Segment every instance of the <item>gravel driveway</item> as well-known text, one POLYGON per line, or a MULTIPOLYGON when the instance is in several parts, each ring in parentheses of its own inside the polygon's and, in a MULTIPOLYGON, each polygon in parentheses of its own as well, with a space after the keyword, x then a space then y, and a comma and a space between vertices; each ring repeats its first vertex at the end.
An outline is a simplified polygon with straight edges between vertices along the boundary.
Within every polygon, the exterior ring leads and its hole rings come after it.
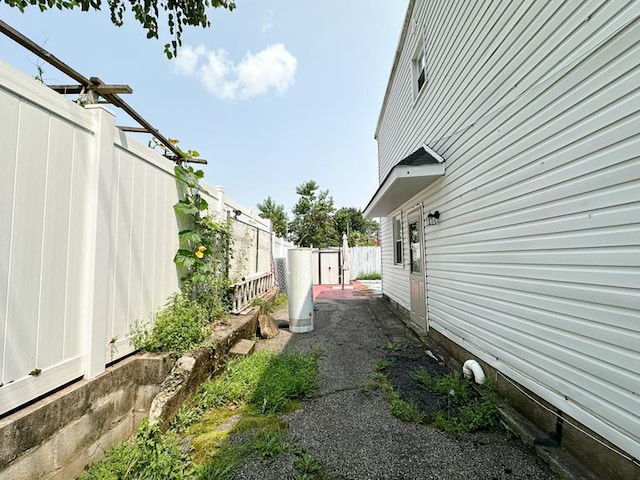
MULTIPOLYGON (((390 344, 401 344, 412 354, 407 357, 410 362, 430 361, 423 345, 404 325, 386 303, 377 297, 356 292, 350 297, 344 292, 322 295, 316 301, 315 329, 311 333, 291 334, 281 321, 281 333, 273 340, 260 342, 259 348, 281 349, 287 351, 307 351, 320 347, 324 353, 319 360, 319 375, 320 387, 315 398, 304 402, 299 410, 283 417, 289 425, 289 438, 322 464, 329 479, 552 479, 557 477, 537 456, 509 433, 503 430, 470 434, 449 434, 428 426, 402 422, 390 414, 388 402, 380 392, 368 392, 361 387, 372 377, 376 360, 388 356, 390 344)), ((267 464, 254 460, 244 464, 236 479, 279 479, 294 478, 292 459, 284 455, 267 464)), ((285 320, 287 316, 286 308, 276 313, 276 319, 285 320)))

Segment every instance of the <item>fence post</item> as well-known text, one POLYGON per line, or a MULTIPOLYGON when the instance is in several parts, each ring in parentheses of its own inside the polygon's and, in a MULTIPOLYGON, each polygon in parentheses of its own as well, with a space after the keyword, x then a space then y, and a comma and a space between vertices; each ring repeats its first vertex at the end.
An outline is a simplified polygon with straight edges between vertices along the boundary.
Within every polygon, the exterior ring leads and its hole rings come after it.
POLYGON ((88 196, 86 200, 85 211, 87 218, 85 235, 86 247, 84 258, 82 258, 86 279, 82 310, 85 321, 85 378, 92 378, 105 371, 106 357, 108 313, 108 292, 111 234, 112 182, 113 169, 115 118, 114 114, 101 105, 89 105, 85 108, 93 110, 96 128, 90 155, 86 160, 86 179, 88 196))
POLYGON ((227 219, 224 217, 224 206, 225 202, 224 193, 224 186, 217 185, 210 188, 211 195, 214 199, 213 205, 211 205, 212 209, 212 213, 215 213, 217 219, 222 221, 227 219))

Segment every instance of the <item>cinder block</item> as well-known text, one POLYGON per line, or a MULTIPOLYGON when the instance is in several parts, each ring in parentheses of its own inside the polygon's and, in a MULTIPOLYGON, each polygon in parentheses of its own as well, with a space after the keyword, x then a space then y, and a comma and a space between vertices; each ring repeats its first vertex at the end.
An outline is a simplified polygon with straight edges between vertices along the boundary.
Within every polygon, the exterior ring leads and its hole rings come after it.
POLYGON ((255 341, 245 339, 241 339, 233 346, 229 352, 229 355, 233 357, 242 357, 250 355, 254 351, 255 347, 255 341))
POLYGON ((0 472, 2 479, 9 479, 32 480, 44 478, 47 474, 53 470, 54 453, 51 440, 38 447, 12 462, 8 467, 0 472))
POLYGON ((134 409, 136 411, 143 411, 148 412, 148 411, 153 400, 159 391, 159 385, 142 385, 137 388, 134 409))
POLYGON ((54 468, 61 468, 67 463, 74 460, 78 456, 78 452, 83 450, 90 443, 95 440, 96 433, 92 426, 92 422, 87 414, 78 420, 66 426, 57 433, 53 438, 54 444, 54 468))

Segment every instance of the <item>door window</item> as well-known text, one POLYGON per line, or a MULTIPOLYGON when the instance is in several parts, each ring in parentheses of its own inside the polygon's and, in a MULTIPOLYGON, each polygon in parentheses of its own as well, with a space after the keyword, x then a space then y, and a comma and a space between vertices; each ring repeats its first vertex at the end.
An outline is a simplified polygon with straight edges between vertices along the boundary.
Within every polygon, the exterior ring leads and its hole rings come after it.
POLYGON ((410 269, 411 273, 421 273, 422 271, 421 251, 420 244, 420 233, 419 228, 420 222, 417 220, 409 223, 409 235, 410 247, 409 251, 410 255, 410 269))

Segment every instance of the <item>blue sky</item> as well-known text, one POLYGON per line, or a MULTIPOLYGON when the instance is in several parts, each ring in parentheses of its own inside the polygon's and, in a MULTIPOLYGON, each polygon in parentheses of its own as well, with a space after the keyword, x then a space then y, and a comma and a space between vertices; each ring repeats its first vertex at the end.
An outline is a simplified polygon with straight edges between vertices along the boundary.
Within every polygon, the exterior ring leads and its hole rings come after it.
MULTIPOLYGON (((183 32, 183 46, 177 60, 167 60, 162 47, 169 38, 166 30, 159 40, 147 40, 143 29, 130 17, 120 29, 111 24, 108 11, 89 13, 28 10, 23 14, 0 2, 0 18, 87 77, 97 76, 107 83, 131 85, 133 93, 122 98, 165 136, 179 139, 181 148, 198 150, 210 163, 203 168, 207 184, 223 185, 228 196, 251 208, 269 195, 289 212, 297 200, 295 186, 313 178, 333 196, 336 207, 365 207, 377 187, 377 145, 373 137, 408 0, 287 1, 263 0, 238 0, 236 11, 210 10, 211 29, 189 28, 183 32)), ((45 83, 70 83, 63 74, 0 34, 0 58, 33 76, 41 65, 45 83)), ((117 124, 134 124, 116 109, 117 124)))

